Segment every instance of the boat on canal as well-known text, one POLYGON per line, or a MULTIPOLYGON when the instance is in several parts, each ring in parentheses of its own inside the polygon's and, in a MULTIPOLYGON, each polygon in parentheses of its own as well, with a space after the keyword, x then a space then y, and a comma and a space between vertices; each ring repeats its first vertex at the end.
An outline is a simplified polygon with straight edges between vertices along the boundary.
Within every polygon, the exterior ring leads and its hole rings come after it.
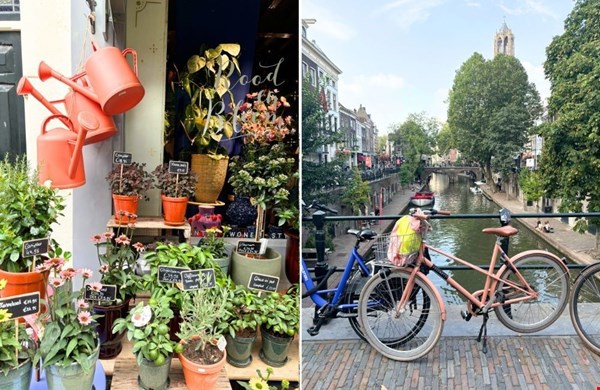
POLYGON ((411 203, 415 205, 416 206, 421 207, 432 206, 435 200, 435 196, 433 192, 429 191, 417 191, 410 199, 411 203))

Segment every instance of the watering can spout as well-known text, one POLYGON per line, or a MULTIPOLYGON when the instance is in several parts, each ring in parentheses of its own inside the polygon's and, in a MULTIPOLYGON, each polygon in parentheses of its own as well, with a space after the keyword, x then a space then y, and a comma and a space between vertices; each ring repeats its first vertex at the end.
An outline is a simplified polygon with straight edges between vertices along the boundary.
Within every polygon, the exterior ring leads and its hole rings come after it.
MULTIPOLYGON (((35 98, 54 115, 61 115, 62 113, 50 102, 44 97, 41 94, 38 90, 34 88, 30 81, 24 75, 18 83, 16 91, 18 95, 27 95, 31 94, 35 98)), ((68 125, 63 117, 58 118, 68 125)))
POLYGON ((43 61, 41 61, 38 68, 38 75, 41 81, 45 81, 50 78, 54 78, 62 82, 76 91, 80 93, 88 98, 93 101, 99 103, 98 96, 89 89, 81 85, 74 81, 83 76, 84 75, 76 75, 71 79, 61 74, 52 68, 43 61))

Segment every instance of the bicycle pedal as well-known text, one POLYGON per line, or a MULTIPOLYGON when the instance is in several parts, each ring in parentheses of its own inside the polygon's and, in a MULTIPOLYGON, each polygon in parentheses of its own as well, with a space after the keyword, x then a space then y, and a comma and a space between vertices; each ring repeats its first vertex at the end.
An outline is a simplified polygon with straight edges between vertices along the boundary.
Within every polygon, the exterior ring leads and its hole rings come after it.
POLYGON ((468 322, 472 317, 471 313, 470 313, 465 310, 463 310, 460 312, 462 319, 468 322))

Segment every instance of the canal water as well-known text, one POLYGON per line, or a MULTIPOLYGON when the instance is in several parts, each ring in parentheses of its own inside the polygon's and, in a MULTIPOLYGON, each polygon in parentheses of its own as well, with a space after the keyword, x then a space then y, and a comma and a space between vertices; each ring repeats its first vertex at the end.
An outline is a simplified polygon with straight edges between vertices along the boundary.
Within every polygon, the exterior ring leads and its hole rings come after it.
MULTIPOLYGON (((428 244, 439 249, 487 269, 491 259, 495 236, 482 233, 482 229, 489 227, 496 227, 500 226, 499 218, 483 218, 479 219, 437 219, 431 220, 432 230, 426 237, 428 244)), ((438 174, 433 174, 429 186, 436 196, 434 208, 440 210, 447 210, 454 214, 491 214, 499 212, 500 207, 481 194, 473 194, 469 188, 475 185, 468 177, 461 177, 456 181, 450 183, 448 175, 438 174)), ((519 234, 510 238, 509 257, 525 250, 538 249, 547 250, 562 257, 563 255, 558 252, 517 221, 513 220, 511 224, 519 229, 519 234)), ((444 271, 464 286, 471 292, 483 289, 485 276, 473 270, 455 270, 444 271)), ((465 302, 464 298, 451 287, 440 277, 431 272, 429 276, 443 294, 447 304, 459 304, 465 302)), ((460 266, 461 264, 436 253, 431 252, 431 256, 434 263, 439 266, 460 266)))

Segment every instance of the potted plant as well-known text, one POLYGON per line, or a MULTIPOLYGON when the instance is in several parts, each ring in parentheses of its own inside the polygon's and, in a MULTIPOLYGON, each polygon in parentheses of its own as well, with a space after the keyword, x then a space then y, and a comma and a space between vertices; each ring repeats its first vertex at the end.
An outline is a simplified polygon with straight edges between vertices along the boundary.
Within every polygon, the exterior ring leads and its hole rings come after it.
MULTIPOLYGON (((290 389, 290 384, 289 380, 285 379, 281 380, 281 387, 274 386, 269 384, 269 379, 274 372, 271 367, 266 367, 266 375, 263 375, 260 369, 256 370, 258 376, 251 377, 248 382, 236 381, 243 389, 248 390, 254 390, 258 389, 265 390, 285 390, 290 389)), ((298 389, 298 387, 294 387, 293 389, 298 389)))
POLYGON ((224 322, 227 324, 225 335, 227 343, 227 362, 236 367, 245 367, 252 363, 252 348, 256 339, 257 331, 261 321, 261 312, 262 300, 256 291, 231 283, 232 285, 229 292, 229 299, 226 305, 227 311, 227 316, 224 322))
POLYGON ((128 165, 118 164, 110 171, 106 177, 111 190, 114 204, 115 222, 121 225, 125 225, 136 221, 138 204, 140 198, 149 199, 144 193, 153 187, 153 180, 151 174, 145 170, 145 163, 140 163, 134 162, 128 165))
POLYGON ((196 187, 197 179, 196 175, 190 171, 186 174, 174 174, 169 172, 168 164, 161 164, 156 167, 152 173, 155 187, 161 191, 161 198, 165 224, 175 226, 184 224, 186 211, 189 198, 194 195, 196 187))
POLYGON ((259 356, 264 362, 274 367, 279 367, 285 365, 288 359, 287 354, 294 337, 299 329, 299 320, 300 306, 298 290, 298 285, 294 284, 286 292, 282 294, 275 292, 270 293, 264 298, 261 311, 263 320, 261 325, 262 345, 259 356))
POLYGON ((168 385, 168 380, 172 357, 173 353, 181 349, 176 342, 170 339, 168 324, 173 317, 174 313, 169 306, 169 299, 165 297, 159 299, 150 299, 147 304, 140 302, 130 312, 126 318, 116 320, 112 332, 119 333, 126 331, 128 340, 133 341, 132 351, 135 356, 139 369, 139 385, 144 389, 165 389, 168 385))
POLYGON ((225 242, 223 236, 230 230, 230 226, 221 226, 221 228, 209 228, 205 229, 204 234, 199 240, 198 245, 200 247, 210 254, 215 262, 220 268, 223 271, 224 275, 228 275, 229 266, 231 255, 235 245, 225 242))
POLYGON ((116 299, 112 301, 93 301, 93 310, 95 314, 99 315, 97 332, 98 330, 100 341, 100 359, 110 359, 115 357, 122 351, 122 340, 124 333, 113 333, 112 330, 114 321, 119 318, 124 318, 128 315, 130 302, 142 287, 142 278, 134 272, 137 260, 146 247, 138 241, 131 246, 131 239, 135 228, 128 225, 122 233, 116 238, 114 232, 110 231, 92 236, 91 240, 96 247, 99 264, 100 282, 104 285, 115 285, 117 290, 116 299))
POLYGON ((178 334, 183 350, 178 354, 183 369, 186 385, 192 389, 213 389, 226 360, 225 341, 223 336, 224 326, 224 321, 227 317, 226 305, 229 297, 228 289, 219 283, 215 287, 196 290, 192 292, 189 300, 185 300, 181 311, 182 320, 178 334))
POLYGON ((50 183, 41 186, 38 182, 37 171, 31 171, 25 156, 11 160, 7 155, 0 163, 0 224, 0 278, 7 280, 7 285, 0 293, 0 297, 12 296, 30 292, 40 291, 41 299, 45 297, 45 287, 43 275, 34 269, 39 263, 40 257, 23 257, 23 243, 30 240, 50 237, 53 225, 57 222, 65 207, 64 198, 54 189, 50 188, 50 183))
POLYGON ((181 315, 180 313, 183 303, 187 297, 176 283, 159 282, 159 266, 184 268, 190 270, 214 268, 216 281, 224 279, 224 275, 214 261, 209 253, 200 247, 191 245, 187 243, 174 244, 170 243, 157 243, 154 249, 145 253, 145 259, 150 270, 150 273, 144 275, 143 279, 144 291, 151 291, 151 298, 158 299, 167 298, 171 308, 174 312, 174 316, 169 325, 171 334, 171 339, 178 341, 176 334, 179 330, 179 324, 181 321, 181 315))
MULTIPOLYGON (((33 348, 30 348, 32 341, 25 330, 24 324, 17 321, 11 321, 12 314, 6 309, 0 309, 0 388, 5 389, 11 389, 28 390, 30 385, 31 379, 33 348)), ((4 289, 7 283, 6 279, 0 279, 0 290, 4 289)))
MULTIPOLYGON (((46 373, 46 380, 50 389, 83 389, 91 388, 99 353, 99 342, 96 327, 96 316, 89 311, 89 304, 84 300, 86 282, 92 275, 92 271, 85 269, 64 268, 64 258, 50 258, 42 264, 50 273, 48 285, 52 292, 47 299, 47 311, 38 316, 36 331, 37 335, 41 335, 39 347, 34 358, 34 366, 41 360, 46 373), (74 278, 79 275, 83 278, 80 289, 73 289, 74 278)), ((99 282, 90 283, 90 289, 98 291, 102 288, 99 282)))
POLYGON ((240 44, 221 44, 216 47, 204 50, 199 54, 191 56, 187 62, 187 71, 182 74, 181 83, 189 99, 184 115, 183 126, 192 148, 191 169, 198 177, 198 182, 195 193, 196 202, 215 204, 224 184, 227 171, 228 155, 225 149, 219 144, 223 137, 230 138, 234 133, 233 115, 225 110, 224 96, 228 94, 229 102, 235 102, 233 95, 229 89, 231 75, 240 73, 237 57, 240 52, 240 44))

